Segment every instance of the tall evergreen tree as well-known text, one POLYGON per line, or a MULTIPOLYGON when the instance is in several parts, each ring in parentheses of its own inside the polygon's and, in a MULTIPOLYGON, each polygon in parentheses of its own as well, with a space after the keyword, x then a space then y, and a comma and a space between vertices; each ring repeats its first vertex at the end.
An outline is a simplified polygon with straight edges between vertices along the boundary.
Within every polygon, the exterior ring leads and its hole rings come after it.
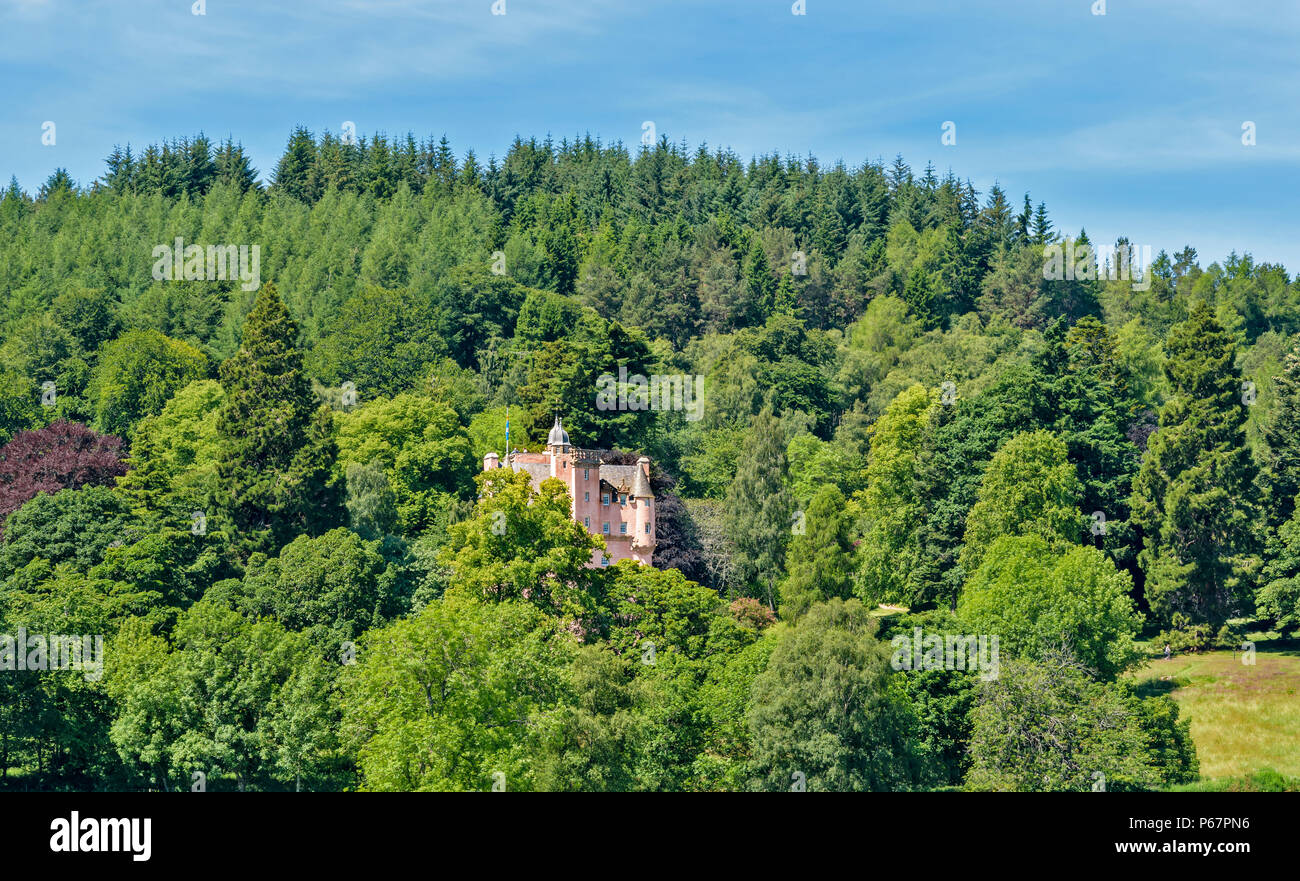
POLYGON ((1285 356, 1283 371, 1273 377, 1276 398, 1272 418, 1261 427, 1261 436, 1264 442, 1263 467, 1263 482, 1267 497, 1267 508, 1270 524, 1275 528, 1290 519, 1296 508, 1295 499, 1300 490, 1300 351, 1294 350, 1285 356))
POLYGON ((834 598, 848 599, 851 594, 853 579, 853 547, 850 534, 851 519, 845 511, 846 501, 840 489, 833 484, 822 487, 813 498, 804 517, 804 533, 793 536, 788 555, 788 576, 780 588, 782 617, 791 618, 804 614, 812 605, 834 598))
POLYGON ((297 329, 273 283, 264 284, 245 323, 240 350, 220 367, 225 396, 217 425, 222 452, 214 503, 238 534, 242 550, 272 552, 303 531, 318 535, 340 521, 339 491, 330 478, 336 454, 329 411, 317 409, 296 343, 297 329))
POLYGON ((1146 574, 1146 596, 1154 614, 1166 621, 1177 611, 1196 621, 1217 624, 1246 607, 1257 559, 1257 504, 1255 490, 1256 469, 1245 436, 1246 410, 1242 400, 1242 378, 1235 365, 1237 345, 1233 335, 1222 327, 1208 304, 1198 300, 1187 320, 1172 327, 1166 345, 1168 357, 1164 368, 1173 394, 1159 413, 1159 426, 1134 484, 1133 521, 1142 531, 1144 547, 1138 558, 1146 574))
POLYGON ((1020 214, 1016 218, 1016 242, 1023 243, 1030 241, 1031 229, 1031 225, 1033 217, 1033 210, 1028 192, 1026 192, 1024 198, 1023 208, 1020 214))
POLYGON ((308 203, 313 203, 319 196, 316 171, 317 157, 317 149, 311 134, 306 128, 299 126, 292 134, 275 170, 274 179, 275 188, 292 197, 308 203))
POLYGON ((1035 210, 1032 225, 1032 241, 1036 244, 1042 245, 1048 243, 1053 237, 1052 233, 1053 225, 1049 218, 1045 202, 1040 202, 1035 210))
POLYGON ((241 144, 236 144, 229 138, 218 147, 214 157, 216 183, 234 185, 241 193, 257 187, 257 171, 252 166, 241 144))
POLYGON ((785 482, 787 466, 783 433, 770 402, 764 406, 751 425, 736 476, 727 495, 726 529, 736 548, 735 567, 738 578, 775 610, 777 605, 777 584, 783 567, 786 543, 792 531, 793 504, 785 482))

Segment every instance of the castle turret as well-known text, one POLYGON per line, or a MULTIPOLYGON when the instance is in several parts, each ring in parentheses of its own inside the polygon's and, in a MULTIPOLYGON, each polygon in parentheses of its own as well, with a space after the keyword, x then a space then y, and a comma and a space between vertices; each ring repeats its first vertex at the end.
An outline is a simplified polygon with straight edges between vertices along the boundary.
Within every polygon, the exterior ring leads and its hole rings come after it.
MULTIPOLYGON (((654 499, 649 480, 650 459, 643 456, 638 459, 631 489, 631 494, 635 507, 633 547, 652 552, 656 544, 653 511, 654 499)), ((648 559, 642 561, 649 563, 648 559)))
POLYGON ((570 449, 569 435, 562 427, 558 414, 553 426, 548 435, 547 448, 550 459, 550 476, 555 477, 562 477, 561 470, 561 457, 569 453, 570 449))
POLYGON ((554 449, 557 452, 567 452, 570 445, 569 437, 566 431, 562 427, 560 419, 557 415, 553 426, 548 435, 547 446, 554 449))
POLYGON ((484 458, 484 471, 494 470, 499 467, 499 456, 494 452, 488 452, 484 458))

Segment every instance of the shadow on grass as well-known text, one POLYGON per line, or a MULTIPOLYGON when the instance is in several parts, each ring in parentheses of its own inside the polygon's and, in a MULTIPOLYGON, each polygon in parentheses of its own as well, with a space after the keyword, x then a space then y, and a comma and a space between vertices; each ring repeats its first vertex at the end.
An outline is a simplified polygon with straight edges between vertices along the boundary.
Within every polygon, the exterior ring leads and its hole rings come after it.
POLYGON ((1134 688, 1134 693, 1143 698, 1149 698, 1169 694, 1185 684, 1175 679, 1165 680, 1151 678, 1138 683, 1134 688))

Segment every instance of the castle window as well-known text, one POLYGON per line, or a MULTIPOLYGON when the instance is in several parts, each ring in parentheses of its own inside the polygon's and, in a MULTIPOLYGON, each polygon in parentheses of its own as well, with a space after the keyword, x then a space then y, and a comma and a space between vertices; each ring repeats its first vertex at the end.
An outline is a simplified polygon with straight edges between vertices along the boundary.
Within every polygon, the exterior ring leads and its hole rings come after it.
POLYGON ((610 565, 610 559, 606 556, 602 556, 602 560, 601 563, 602 567, 606 567, 610 565))
POLYGON ((651 530, 650 524, 647 522, 644 526, 644 530, 646 534, 649 534, 651 530))
POLYGON ((627 523, 623 521, 620 525, 620 534, 627 534, 627 523))
POLYGON ((603 522, 603 534, 608 535, 610 534, 610 522, 603 522))
POLYGON ((627 505, 627 494, 620 494, 620 505, 627 505))
POLYGON ((589 469, 584 469, 584 480, 589 480, 589 469))
POLYGON ((584 497, 584 501, 589 503, 590 499, 590 492, 585 492, 584 497))
POLYGON ((584 524, 585 528, 590 529, 590 518, 585 516, 584 520, 584 524))
POLYGON ((607 506, 610 504, 610 493, 602 493, 602 505, 607 506))

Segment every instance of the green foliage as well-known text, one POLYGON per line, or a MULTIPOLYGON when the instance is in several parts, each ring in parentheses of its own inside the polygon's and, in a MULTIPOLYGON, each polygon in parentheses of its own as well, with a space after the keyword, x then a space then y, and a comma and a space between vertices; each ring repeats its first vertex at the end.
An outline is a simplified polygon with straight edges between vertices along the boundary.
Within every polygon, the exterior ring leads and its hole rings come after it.
POLYGON ((1077 507, 1082 490, 1074 466, 1068 461, 1066 445, 1048 431, 1017 434, 998 449, 983 474, 977 500, 967 517, 965 538, 960 563, 967 572, 977 571, 987 549, 998 539, 1005 536, 1037 535, 1047 540, 1049 546, 1078 543, 1083 533, 1084 520, 1077 507))
MULTIPOLYGON (((939 776, 938 784, 959 787, 970 767, 969 741, 971 730, 970 715, 980 691, 980 677, 973 669, 946 669, 942 666, 926 664, 920 669, 907 669, 901 676, 903 690, 918 718, 917 743, 918 751, 939 776)), ((923 640, 930 637, 965 639, 967 635, 963 623, 946 609, 918 613, 894 615, 882 619, 881 639, 894 645, 896 655, 902 648, 894 639, 902 635, 910 647, 917 627, 921 628, 923 640)), ((995 661, 990 652, 990 666, 995 661)))
POLYGON ((118 479, 118 486, 139 513, 189 521, 194 511, 204 509, 205 501, 215 479, 221 455, 217 419, 224 393, 220 383, 210 380, 199 380, 178 391, 156 416, 145 417, 137 424, 128 474, 118 479))
POLYGON ((1146 741, 1148 763, 1160 776, 1161 782, 1166 786, 1192 782, 1198 779, 1200 765, 1190 733, 1191 719, 1181 719, 1178 704, 1168 695, 1160 695, 1143 698, 1131 693, 1129 697, 1130 706, 1135 712, 1146 741))
POLYGON ((345 669, 341 685, 342 732, 357 760, 362 790, 487 791, 496 784, 512 792, 535 787, 529 755, 537 751, 538 717, 556 705, 563 687, 559 672, 574 648, 570 639, 556 633, 536 607, 516 599, 487 604, 461 595, 431 602, 418 614, 366 634, 358 663, 345 669))
POLYGON ((1242 379, 1235 367, 1237 345, 1204 302, 1199 302, 1188 319, 1170 330, 1165 368, 1172 394, 1160 412, 1160 427, 1150 443, 1132 493, 1133 518, 1144 533, 1146 546, 1139 558, 1147 576, 1146 595, 1154 613, 1167 622, 1175 611, 1215 626, 1246 604, 1258 562, 1255 529, 1259 516, 1255 480, 1257 470, 1245 441, 1242 379))
POLYGON ((400 529, 407 534, 415 534, 437 520, 452 496, 464 493, 474 472, 470 441, 454 410, 445 404, 413 394, 402 394, 393 398, 370 401, 355 410, 335 414, 339 462, 380 466, 383 470, 394 493, 400 529))
POLYGON ((431 364, 446 353, 446 347, 437 331, 437 316, 427 297, 406 288, 394 290, 367 286, 343 303, 326 336, 326 342, 314 353, 320 376, 333 383, 351 382, 362 400, 395 394, 415 386, 431 364))
MULTIPOLYGON (((1202 269, 1192 248, 1155 256, 1145 290, 1097 276, 1085 256, 1073 279, 1044 280, 1044 262, 1089 240, 1062 238, 1046 208, 896 160, 852 166, 658 143, 632 154, 619 142, 520 139, 485 165, 436 138, 362 136, 353 143, 296 128, 263 190, 242 146, 198 136, 112 152, 102 179, 82 188, 57 169, 34 199, 13 182, 0 200, 0 443, 52 423, 69 444, 96 441, 78 422, 122 435, 130 458, 116 488, 83 486, 76 451, 28 445, 0 456, 11 514, 0 547, 0 627, 83 628, 110 637, 110 676, 98 683, 65 672, 0 679, 0 771, 47 788, 186 788, 201 770, 212 788, 490 789, 551 789, 643 791, 790 788, 798 771, 812 789, 1090 788, 1094 769, 1115 789, 1183 785, 1196 774, 1195 748, 1170 699, 1139 698, 1118 682, 1146 605, 1180 651, 1240 640, 1228 617, 1256 609, 1283 630, 1300 627, 1300 530, 1294 512, 1300 286, 1282 268, 1236 254, 1202 269), (574 521, 563 489, 502 470, 472 480, 486 452, 504 453, 507 406, 511 447, 537 450, 558 411, 576 445, 652 457, 660 522, 654 567, 589 565, 602 543, 574 521), (860 601, 960 608, 889 617, 890 626, 1001 635, 1004 683, 953 670, 887 671, 888 653, 860 601), (190 242, 261 242, 267 285, 254 294, 237 281, 153 281, 151 248, 179 236, 190 242), (705 378, 703 408, 692 413, 599 408, 597 381, 620 372, 705 378), (363 646, 336 704, 340 649, 363 646), (1054 668, 1061 644, 1076 657, 1054 668)), ((122 473, 115 445, 105 440, 94 484, 122 473)))
POLYGON ((221 454, 214 489, 214 502, 249 551, 276 549, 304 530, 310 534, 323 531, 339 518, 338 494, 332 480, 335 452, 332 426, 327 411, 316 412, 300 354, 294 346, 297 330, 273 284, 264 284, 245 323, 242 344, 237 354, 221 365, 221 381, 226 393, 216 421, 221 454))
POLYGON ((38 427, 41 422, 40 390, 34 380, 13 369, 0 367, 0 444, 6 443, 19 431, 38 427))
POLYGON ((201 772, 216 789, 228 777, 239 790, 281 788, 288 779, 312 788, 339 786, 341 766, 336 734, 338 723, 330 704, 335 673, 313 650, 304 635, 288 632, 271 618, 251 621, 218 602, 204 600, 185 613, 178 622, 172 644, 135 623, 124 627, 111 644, 107 687, 119 709, 111 730, 112 742, 123 760, 154 787, 172 789, 191 784, 201 772))
POLYGON ((925 513, 924 500, 918 497, 917 474, 923 441, 937 396, 925 387, 917 385, 900 394, 873 425, 867 473, 867 486, 862 495, 863 519, 866 526, 861 548, 855 593, 865 602, 897 601, 903 598, 908 574, 915 566, 919 552, 917 533, 925 513))
POLYGON ((796 523, 802 526, 802 532, 796 531, 787 553, 787 576, 780 587, 782 618, 791 619, 803 614, 813 605, 833 598, 848 599, 852 592, 854 555, 851 538, 852 516, 845 510, 846 499, 834 485, 823 487, 813 498, 801 521, 797 512, 796 523))
POLYGON ((986 682, 972 715, 973 723, 970 745, 972 767, 965 783, 968 789, 1003 791, 1114 791, 1157 788, 1168 779, 1178 759, 1149 750, 1151 741, 1160 741, 1158 714, 1170 712, 1164 705, 1153 713, 1143 712, 1122 686, 1096 682, 1067 655, 1049 655, 1033 661, 1013 660, 1003 664, 999 678, 986 682))
POLYGON ((338 660, 360 635, 400 611, 401 598, 394 596, 385 560, 378 551, 377 542, 367 542, 345 528, 336 528, 314 539, 303 534, 282 549, 277 559, 254 556, 249 562, 240 600, 241 611, 253 619, 270 614, 291 631, 303 632, 324 658, 338 660))
POLYGON ((998 635, 1002 648, 1020 657, 1042 658, 1055 649, 1069 648, 1078 661, 1110 680, 1138 659, 1132 642, 1142 623, 1128 595, 1132 585, 1127 573, 1117 569, 1105 554, 1091 547, 1053 548, 1042 536, 1004 536, 994 541, 960 597, 956 612, 971 632, 998 635))
POLYGON ((926 775, 914 745, 917 720, 889 666, 890 650, 876 639, 877 624, 857 600, 834 600, 812 607, 796 625, 782 634, 765 669, 754 681, 749 715, 756 788, 788 791, 802 780, 809 791, 893 791, 917 788, 926 775))
POLYGON ((675 569, 659 570, 624 559, 611 569, 605 601, 608 605, 610 622, 608 639, 611 650, 619 654, 657 658, 660 653, 676 652, 694 661, 708 656, 710 638, 714 633, 714 619, 724 605, 717 593, 691 582, 675 569))
POLYGON ((398 525, 397 499, 382 465, 373 462, 365 466, 349 461, 346 466, 346 504, 351 528, 365 539, 373 539, 396 532, 398 525))
POLYGON ((777 586, 784 560, 784 551, 792 526, 793 505, 785 486, 786 470, 785 446, 770 403, 756 417, 749 433, 736 475, 727 494, 725 529, 736 550, 734 557, 737 579, 772 608, 777 608, 777 586))
POLYGON ((207 374, 207 358, 200 350, 186 343, 169 339, 155 330, 129 331, 106 345, 100 350, 99 363, 86 393, 95 411, 98 428, 129 438, 132 428, 142 417, 159 413, 173 394, 195 380, 201 379, 207 374))
POLYGON ((141 533, 140 524, 123 499, 107 487, 88 486, 78 489, 67 489, 51 494, 39 494, 7 518, 0 553, 0 575, 10 576, 38 558, 51 566, 67 562, 78 571, 85 572, 102 560, 107 549, 117 543, 129 543, 141 533))
POLYGON ((450 526, 450 543, 439 553, 439 561, 449 569, 450 592, 491 601, 526 599, 548 613, 575 619, 580 626, 592 626, 598 599, 593 589, 598 587, 596 573, 587 567, 595 550, 603 550, 603 540, 570 518, 570 500, 562 481, 546 480, 534 491, 528 473, 499 468, 476 476, 481 496, 472 518, 450 526))
POLYGON ((1292 351, 1285 355, 1284 370, 1272 378, 1277 398, 1272 417, 1261 431, 1266 450, 1262 477, 1268 493, 1267 507, 1272 525, 1277 526, 1289 520, 1295 510, 1295 500, 1300 491, 1300 352, 1292 351))

